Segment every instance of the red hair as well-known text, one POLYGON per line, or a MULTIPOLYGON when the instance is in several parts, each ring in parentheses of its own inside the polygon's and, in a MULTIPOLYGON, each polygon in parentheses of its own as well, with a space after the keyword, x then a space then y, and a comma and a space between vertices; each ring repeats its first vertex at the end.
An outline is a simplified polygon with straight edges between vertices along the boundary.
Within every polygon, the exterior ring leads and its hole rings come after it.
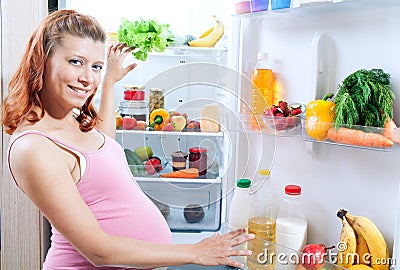
MULTIPOLYGON (((3 102, 3 109, 2 120, 5 130, 8 134, 12 134, 24 119, 32 123, 37 122, 43 118, 44 114, 44 109, 38 94, 43 86, 43 78, 45 63, 56 47, 60 46, 62 39, 69 35, 81 38, 87 38, 105 43, 106 35, 104 30, 96 19, 90 16, 84 15, 72 10, 59 10, 48 15, 38 26, 31 35, 23 56, 22 60, 13 76, 9 82, 8 93, 3 102), (35 107, 39 107, 41 111, 39 115, 34 111, 35 107)), ((80 109, 80 114, 77 118, 81 131, 89 131, 95 126, 98 119, 97 113, 92 103, 93 98, 98 89, 95 89, 94 93, 87 99, 85 103, 80 109)))

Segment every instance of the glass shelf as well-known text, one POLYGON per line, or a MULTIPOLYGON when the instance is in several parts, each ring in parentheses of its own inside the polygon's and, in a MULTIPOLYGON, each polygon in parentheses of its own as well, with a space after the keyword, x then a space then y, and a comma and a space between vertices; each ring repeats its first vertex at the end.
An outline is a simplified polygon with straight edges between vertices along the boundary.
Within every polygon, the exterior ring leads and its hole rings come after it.
POLYGON ((188 132, 184 131, 180 132, 172 131, 165 132, 167 131, 152 131, 132 130, 117 130, 116 133, 122 135, 130 135, 128 134, 137 135, 152 135, 173 136, 190 136, 211 137, 223 137, 223 132, 214 132, 216 133, 210 132, 192 132, 188 131, 188 132))
POLYGON ((331 2, 320 2, 316 1, 312 3, 302 5, 299 7, 295 7, 282 9, 272 10, 250 13, 240 14, 236 14, 232 16, 245 19, 263 19, 269 17, 278 18, 299 17, 309 16, 313 14, 320 14, 336 12, 342 13, 345 12, 352 12, 376 8, 393 7, 400 7, 400 2, 397 0, 334 0, 331 2))

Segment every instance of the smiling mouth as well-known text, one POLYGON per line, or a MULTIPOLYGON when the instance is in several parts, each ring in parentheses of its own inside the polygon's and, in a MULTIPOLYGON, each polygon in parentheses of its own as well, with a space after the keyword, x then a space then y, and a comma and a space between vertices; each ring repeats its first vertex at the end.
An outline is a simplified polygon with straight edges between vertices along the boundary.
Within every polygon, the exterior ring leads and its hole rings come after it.
POLYGON ((69 86, 70 89, 80 94, 86 94, 90 91, 78 89, 71 86, 69 86))

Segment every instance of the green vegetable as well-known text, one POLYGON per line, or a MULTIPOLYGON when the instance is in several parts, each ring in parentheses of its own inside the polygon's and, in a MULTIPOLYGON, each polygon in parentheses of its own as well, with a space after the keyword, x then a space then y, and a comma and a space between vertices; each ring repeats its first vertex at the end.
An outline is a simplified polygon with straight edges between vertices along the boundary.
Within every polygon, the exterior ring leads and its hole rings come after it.
POLYGON ((125 43, 129 46, 135 48, 132 53, 136 59, 143 61, 147 60, 148 52, 154 51, 161 52, 174 41, 174 37, 173 33, 169 29, 169 24, 161 24, 152 19, 148 20, 141 18, 132 22, 125 18, 122 18, 121 23, 119 27, 118 34, 118 40, 125 43))
POLYGON ((152 147, 146 146, 141 146, 134 149, 134 153, 141 159, 141 164, 143 164, 143 162, 147 160, 153 156, 153 152, 151 148, 152 147))
POLYGON ((126 148, 124 150, 128 165, 143 165, 143 163, 141 159, 136 153, 131 150, 126 148))
POLYGON ((347 125, 350 127, 353 125, 357 125, 379 127, 383 127, 387 118, 393 118, 393 106, 392 102, 396 98, 390 87, 390 74, 386 73, 381 69, 373 69, 369 70, 361 69, 347 76, 339 87, 339 90, 334 100, 335 106, 335 126, 336 130, 340 125, 347 125))

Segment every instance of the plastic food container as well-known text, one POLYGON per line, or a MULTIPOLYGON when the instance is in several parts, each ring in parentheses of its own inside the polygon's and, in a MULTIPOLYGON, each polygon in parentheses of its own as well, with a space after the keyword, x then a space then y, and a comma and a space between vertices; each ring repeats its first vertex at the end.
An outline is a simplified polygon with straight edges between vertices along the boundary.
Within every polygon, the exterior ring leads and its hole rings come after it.
POLYGON ((132 100, 124 100, 120 102, 119 110, 122 117, 126 116, 130 116, 135 118, 138 121, 147 121, 147 117, 148 109, 144 101, 132 100))
POLYGON ((235 5, 236 11, 237 14, 250 13, 251 11, 250 1, 236 1, 235 5))
POLYGON ((250 2, 251 8, 251 12, 256 12, 268 10, 269 0, 251 0, 250 2))
POLYGON ((134 100, 143 101, 145 98, 145 93, 144 88, 145 87, 141 86, 128 85, 124 87, 124 100, 134 100))
POLYGON ((181 170, 182 169, 186 169, 186 165, 188 154, 181 151, 176 151, 171 154, 172 160, 172 165, 173 171, 181 170))
POLYGON ((271 9, 273 10, 286 8, 290 8, 291 6, 291 0, 271 0, 271 9))

